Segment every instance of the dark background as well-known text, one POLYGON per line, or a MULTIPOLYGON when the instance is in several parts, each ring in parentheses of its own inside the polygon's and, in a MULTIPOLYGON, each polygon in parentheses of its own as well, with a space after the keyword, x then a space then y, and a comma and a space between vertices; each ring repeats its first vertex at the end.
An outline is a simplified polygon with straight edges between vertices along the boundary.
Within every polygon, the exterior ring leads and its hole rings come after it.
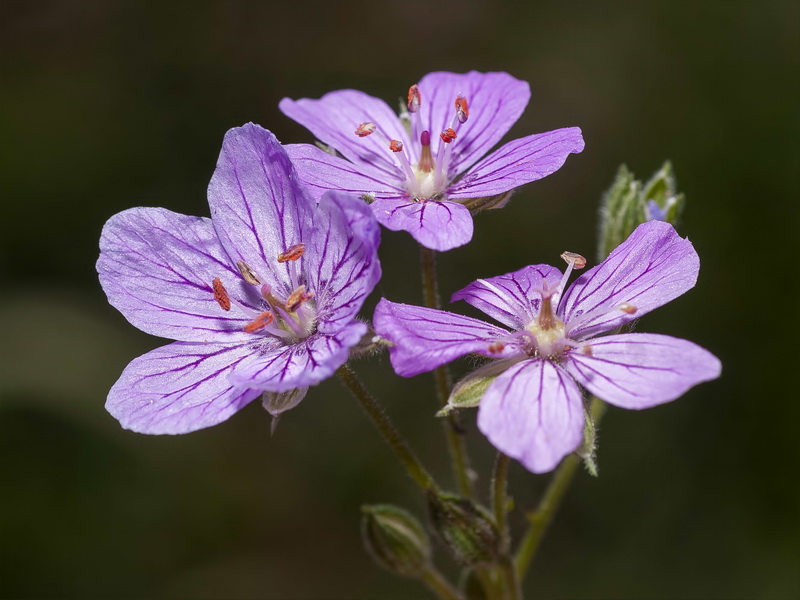
MULTIPOLYGON (((583 127, 587 147, 556 174, 521 190, 506 209, 479 216, 472 244, 441 256, 442 292, 451 293, 474 279, 541 262, 558 263, 561 250, 594 256, 597 201, 622 161, 644 179, 670 157, 689 202, 681 228, 700 253, 702 268, 696 289, 641 321, 639 329, 690 338, 720 356, 723 378, 696 388, 677 402, 639 413, 611 409, 601 429, 600 478, 579 474, 530 574, 530 598, 798 598, 798 402, 795 384, 797 300, 799 2, 794 1, 518 2, 404 0, 391 2, 0 2, 0 460, 0 596, 11 597, 315 598, 419 598, 423 588, 376 569, 363 552, 357 530, 360 503, 394 501, 422 514, 422 502, 355 404, 335 380, 322 383, 270 438, 268 416, 256 402, 221 426, 182 437, 148 437, 124 431, 102 409, 106 393, 129 360, 164 342, 138 332, 106 303, 94 270, 101 224, 114 213, 140 204, 207 216, 205 193, 225 130, 251 120, 271 129, 285 142, 311 141, 310 135, 276 110, 281 97, 315 97, 343 86, 361 89, 392 102, 429 70, 504 70, 531 83, 533 99, 511 136, 575 125, 583 127)), ((383 357, 356 366, 440 480, 451 481, 427 376, 399 381, 383 357)), ((407 234, 385 232, 382 250, 385 276, 375 294, 417 302, 417 250, 407 234)), ((548 480, 514 465, 511 476, 516 531, 548 480)), ((492 452, 468 414, 469 440, 484 491, 492 452)), ((453 569, 440 548, 438 564, 453 569)))

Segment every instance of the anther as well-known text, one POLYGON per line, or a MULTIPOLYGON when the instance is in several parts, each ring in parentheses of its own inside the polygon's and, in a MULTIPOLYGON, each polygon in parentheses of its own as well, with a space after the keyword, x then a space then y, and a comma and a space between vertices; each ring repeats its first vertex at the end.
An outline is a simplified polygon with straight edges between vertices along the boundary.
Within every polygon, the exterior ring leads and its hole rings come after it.
POLYGON ((418 85, 414 84, 409 88, 408 93, 408 109, 410 113, 416 113, 419 109, 421 102, 421 95, 419 90, 418 85))
POLYGON ((242 260, 238 260, 236 264, 239 271, 245 281, 250 284, 259 286, 260 282, 252 269, 247 263, 242 260))
POLYGON ((489 352, 494 354, 497 353, 502 352, 505 348, 505 344, 501 342, 494 342, 489 345, 488 350, 489 352))
POLYGON ((260 314, 251 322, 244 326, 243 330, 248 333, 253 333, 270 325, 274 320, 274 314, 270 311, 265 311, 260 314))
POLYGON ((451 128, 446 128, 440 135, 443 142, 448 144, 455 140, 457 136, 456 131, 451 128))
POLYGON ((587 344, 588 345, 585 345, 580 348, 580 352, 585 355, 591 357, 593 356, 593 353, 592 346, 587 344))
POLYGON ((286 310, 290 313, 295 312, 300 306, 304 302, 314 297, 313 292, 306 292, 306 288, 305 285, 301 285, 294 291, 293 291, 287 299, 285 306, 286 310))
POLYGON ((305 249, 305 243, 299 243, 289 247, 283 252, 278 255, 277 260, 280 264, 288 261, 295 261, 299 259, 304 255, 305 249))
POLYGON ((618 309, 627 314, 633 314, 638 311, 638 307, 626 302, 627 303, 622 303, 618 308, 618 309))
POLYGON ((357 129, 355 131, 355 135, 361 137, 365 137, 375 132, 376 131, 376 127, 375 123, 369 122, 365 122, 358 125, 357 129))
POLYGON ((466 98, 462 96, 458 96, 455 102, 456 113, 458 120, 462 124, 466 122, 469 116, 469 112, 468 105, 466 98))
POLYGON ((390 141, 389 148, 390 150, 395 153, 400 152, 403 150, 403 143, 397 140, 393 139, 390 141))
POLYGON ((221 308, 225 311, 229 311, 231 307, 231 302, 227 292, 220 278, 218 277, 213 280, 212 286, 214 297, 221 308))
POLYGON ((574 269, 578 270, 582 269, 586 266, 587 262, 586 258, 576 253, 565 251, 560 255, 563 260, 569 264, 571 264, 574 269))

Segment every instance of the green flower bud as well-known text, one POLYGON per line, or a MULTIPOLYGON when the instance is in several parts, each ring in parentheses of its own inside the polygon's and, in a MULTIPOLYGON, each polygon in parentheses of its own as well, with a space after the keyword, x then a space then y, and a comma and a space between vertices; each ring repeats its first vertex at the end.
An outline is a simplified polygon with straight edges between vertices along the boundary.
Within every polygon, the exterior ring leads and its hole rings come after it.
POLYGON ((454 386, 447 403, 436 415, 440 417, 446 416, 455 409, 478 407, 484 394, 493 381, 519 359, 514 359, 502 359, 489 362, 467 375, 454 386))
POLYGON ((685 203, 685 195, 677 193, 677 186, 671 163, 667 160, 662 167, 651 178, 643 187, 642 196, 648 219, 656 219, 666 221, 674 225, 678 222, 685 203))
POLYGON ((368 552, 376 563, 390 571, 406 577, 418 577, 429 564, 431 553, 430 543, 427 535, 417 520, 404 509, 390 505, 362 506, 362 538, 368 552))
POLYGON ((434 530, 442 543, 450 549, 457 561, 467 566, 475 566, 493 563, 500 554, 501 537, 490 514, 483 508, 464 498, 454 495, 431 492, 428 496, 428 506, 430 518, 434 530))

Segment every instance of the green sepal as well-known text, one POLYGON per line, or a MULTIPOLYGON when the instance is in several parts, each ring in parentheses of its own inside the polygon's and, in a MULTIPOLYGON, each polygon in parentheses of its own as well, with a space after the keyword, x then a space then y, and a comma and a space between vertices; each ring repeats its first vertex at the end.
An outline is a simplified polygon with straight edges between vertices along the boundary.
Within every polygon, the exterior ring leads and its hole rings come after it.
POLYGON ((493 381, 520 358, 508 359, 492 360, 464 377, 453 387, 447 403, 435 416, 442 417, 457 409, 478 407, 484 394, 493 381))
POLYGON ((471 567, 494 563, 501 552, 501 537, 491 514, 484 508, 467 499, 455 495, 431 491, 428 495, 428 509, 433 530, 459 563, 471 567))
POLYGON ((406 510, 393 505, 382 504, 362 506, 362 539, 369 554, 378 565, 396 574, 408 577, 418 577, 430 564, 431 548, 429 539, 424 529, 417 519, 406 510))
POLYGON ((330 146, 318 140, 314 142, 316 146, 325 152, 333 156, 340 156, 337 150, 330 146))

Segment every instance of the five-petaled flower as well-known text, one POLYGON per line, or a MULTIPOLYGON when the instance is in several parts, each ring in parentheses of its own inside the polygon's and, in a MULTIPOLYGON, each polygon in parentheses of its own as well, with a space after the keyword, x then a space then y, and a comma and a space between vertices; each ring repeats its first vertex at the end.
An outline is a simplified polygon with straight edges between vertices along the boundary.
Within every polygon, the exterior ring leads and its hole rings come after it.
POLYGON ((105 407, 128 429, 146 433, 184 433, 220 423, 261 394, 274 415, 297 404, 309 387, 328 377, 346 361, 349 350, 367 331, 366 325, 356 320, 358 310, 381 276, 377 253, 380 229, 369 209, 357 198, 332 191, 316 202, 299 183, 286 152, 270 132, 250 124, 228 131, 208 192, 212 219, 182 215, 160 208, 134 208, 113 216, 103 228, 97 271, 109 301, 133 324, 147 333, 178 340, 131 361, 111 390, 105 407))
POLYGON ((441 252, 469 243, 473 232, 472 217, 464 202, 470 199, 494 197, 551 174, 562 166, 569 154, 581 152, 585 145, 579 128, 572 127, 529 136, 509 142, 480 160, 500 140, 523 113, 530 97, 529 85, 505 73, 472 73, 433 72, 425 76, 408 91, 408 126, 381 100, 355 90, 341 90, 328 93, 319 99, 281 100, 280 107, 285 114, 310 130, 321 142, 340 152, 344 159, 308 144, 288 145, 287 150, 303 180, 317 196, 330 189, 346 190, 375 199, 371 205, 380 224, 392 230, 406 230, 422 245, 441 252))
POLYGON ((393 343, 389 356, 396 373, 407 377, 431 370, 469 352, 499 359, 483 372, 497 375, 484 394, 479 406, 478 427, 500 451, 518 460, 533 472, 547 472, 581 444, 585 417, 582 394, 576 382, 609 404, 630 409, 641 409, 674 400, 696 384, 719 377, 721 366, 716 356, 688 341, 663 335, 639 333, 618 333, 600 337, 596 335, 614 330, 677 297, 695 285, 700 261, 689 240, 680 238, 670 224, 654 220, 640 225, 605 261, 582 275, 565 291, 566 283, 573 266, 580 269, 586 262, 582 257, 567 252, 563 256, 569 265, 565 273, 548 265, 530 266, 502 276, 478 280, 453 295, 452 300, 464 300, 512 330, 444 311, 392 303, 383 298, 374 312, 375 331, 393 343))

